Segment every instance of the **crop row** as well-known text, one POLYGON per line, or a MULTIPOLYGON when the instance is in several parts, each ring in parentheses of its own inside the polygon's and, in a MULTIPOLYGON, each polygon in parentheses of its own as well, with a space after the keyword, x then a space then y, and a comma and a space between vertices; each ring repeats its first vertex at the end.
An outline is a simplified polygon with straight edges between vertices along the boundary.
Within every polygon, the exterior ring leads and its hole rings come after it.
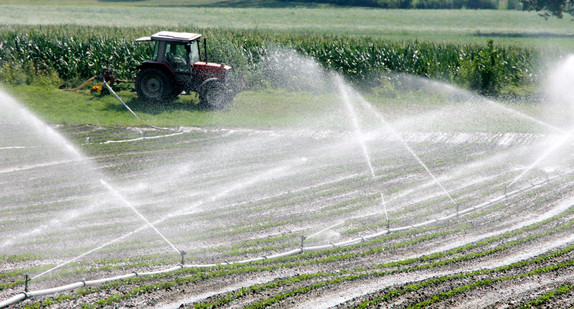
MULTIPOLYGON (((335 248, 319 254, 321 255, 328 254, 327 258, 313 258, 307 261, 320 264, 359 258, 388 251, 407 246, 412 246, 418 243, 425 242, 437 238, 442 238, 446 235, 462 231, 458 229, 453 230, 441 231, 425 235, 424 230, 394 234, 362 244, 363 249, 359 253, 343 254, 337 254, 352 248, 335 248), (409 234, 413 235, 422 233, 423 231, 423 235, 411 240, 402 241, 394 245, 388 245, 372 249, 365 249, 364 246, 372 246, 378 244, 387 242, 392 238, 402 238, 409 234)), ((395 267, 399 265, 403 267, 415 262, 429 261, 455 254, 460 254, 461 252, 488 245, 493 242, 516 237, 519 233, 533 230, 571 213, 571 210, 558 216, 530 226, 481 241, 462 247, 457 248, 450 251, 437 253, 416 259, 402 260, 397 264, 381 265, 375 268, 382 267, 395 267)), ((424 269, 430 266, 434 267, 442 265, 446 265, 493 254, 520 244, 531 241, 545 235, 549 235, 556 232, 564 229, 570 226, 572 222, 567 223, 542 233, 529 236, 526 235, 520 236, 519 240, 510 241, 504 245, 478 253, 469 254, 459 257, 438 262, 431 263, 430 265, 413 267, 412 269, 424 269)), ((307 259, 312 257, 315 253, 308 253, 304 255, 307 259)), ((467 231, 470 226, 463 226, 467 231)))
MULTIPOLYGON (((322 281, 276 294, 271 293, 273 296, 255 303, 249 306, 251 308, 259 308, 271 305, 282 300, 320 288, 335 285, 344 282, 388 275, 406 271, 410 272, 426 268, 412 267, 407 267, 396 269, 396 270, 377 272, 370 272, 366 269, 362 270, 368 272, 345 272, 337 274, 330 274, 330 276, 335 278, 322 281)), ((401 291, 392 291, 387 294, 372 301, 365 302, 362 306, 369 304, 375 305, 385 298, 390 297, 395 297, 404 293, 413 291, 429 285, 433 285, 450 280, 465 277, 481 275, 487 273, 507 272, 510 269, 522 267, 531 264, 537 264, 567 253, 573 249, 570 247, 561 251, 544 256, 531 261, 521 262, 491 270, 476 271, 459 275, 453 275, 434 278, 424 282, 408 286, 401 291)), ((439 294, 439 296, 431 298, 431 300, 420 304, 422 306, 427 305, 441 298, 451 296, 455 293, 459 293, 469 289, 503 280, 508 280, 516 277, 534 275, 546 272, 554 271, 559 268, 567 267, 571 267, 572 261, 553 266, 540 268, 529 272, 523 275, 519 275, 512 277, 508 276, 495 279, 485 279, 459 288, 450 293, 439 294)), ((232 293, 222 298, 229 302, 233 298, 238 298, 244 296, 244 293, 232 293)), ((197 305, 203 307, 217 306, 220 301, 214 302, 207 302, 197 305)), ((268 284, 259 286, 255 289, 251 288, 253 290, 258 290, 270 287, 268 284)), ((433 267, 444 266, 444 263, 433 263, 428 266, 433 267)))
MULTIPOLYGON (((398 264, 386 264, 384 268, 401 266, 391 271, 371 272, 378 268, 361 268, 354 270, 358 273, 330 273, 318 274, 276 281, 258 286, 254 286, 229 294, 215 302, 220 305, 249 293, 258 293, 263 290, 276 288, 281 285, 290 285, 298 281, 307 281, 319 275, 327 280, 322 281, 303 286, 290 291, 275 294, 270 298, 254 304, 255 308, 266 305, 316 289, 351 280, 358 280, 375 276, 383 276, 398 272, 421 270, 453 264, 466 260, 493 254, 546 235, 550 235, 568 228, 573 224, 571 220, 566 223, 555 227, 539 234, 521 238, 517 241, 513 241, 479 253, 473 253, 446 260, 433 262, 429 264, 416 266, 408 265, 418 260, 417 262, 428 261, 426 255, 405 264, 406 260, 398 264)), ((264 261, 255 263, 257 265, 246 265, 226 266, 220 271, 215 271, 211 274, 219 276, 235 272, 259 272, 267 270, 271 267, 294 267, 309 264, 332 262, 331 259, 319 260, 312 258, 313 253, 309 253, 302 256, 303 260, 290 258, 286 258, 281 261, 271 262, 264 261), (277 266, 264 266, 270 262, 277 266)), ((547 225, 554 225, 554 221, 560 218, 566 217, 571 214, 572 209, 557 216, 536 224, 529 226, 449 251, 434 254, 432 260, 440 256, 450 255, 475 248, 486 247, 492 242, 518 235, 523 232, 531 231, 547 225)), ((109 304, 158 289, 166 288, 171 284, 185 284, 188 279, 178 279, 174 282, 168 281, 158 285, 142 286, 118 298, 119 294, 106 299, 96 305, 109 304)), ((528 262, 519 262, 496 270, 501 272, 516 267, 522 267, 530 263, 538 263, 568 252, 566 249, 528 262)), ((454 292, 461 292, 466 289, 470 289, 502 280, 509 280, 515 277, 503 277, 502 279, 486 280, 464 286, 454 292)), ((551 269, 544 268, 526 273, 529 275, 552 271, 557 267, 571 267, 568 263, 562 263, 551 269)), ((406 292, 421 288, 428 284, 435 284, 437 279, 432 279, 426 283, 409 286, 402 292, 406 292)), ((421 236, 419 241, 426 241, 435 237, 431 235, 421 236)), ((462 276, 476 276, 484 273, 484 271, 468 273, 462 276)), ((418 241, 407 241, 396 246, 406 245, 411 246, 418 241)), ((450 280, 456 279, 456 276, 446 276, 438 279, 450 280)), ((387 296, 395 297, 399 294, 393 292, 387 296)), ((81 290, 79 297, 89 292, 81 290)), ((438 297, 443 298, 453 294, 449 293, 438 297)), ((443 233, 439 232, 437 237, 444 237, 443 233)), ((193 275, 194 281, 198 280, 199 276, 193 275)), ((64 296, 60 301, 64 301, 70 296, 64 296)), ((368 249, 369 255, 376 252, 368 249)), ((403 233, 400 233, 389 237, 397 237, 403 233)), ((59 302, 52 299, 46 302, 59 302)), ((336 248, 335 251, 343 250, 343 248, 336 248)), ((346 255, 345 259, 353 258, 346 255)))
MULTIPOLYGON (((425 308, 437 302, 456 295, 467 292, 470 290, 514 279, 540 275, 545 273, 554 272, 560 269, 570 268, 574 265, 574 261, 568 258, 565 262, 557 263, 551 262, 550 265, 543 265, 561 256, 567 256, 574 248, 571 246, 566 248, 537 258, 519 262, 495 268, 462 273, 457 275, 448 275, 423 281, 415 284, 407 285, 399 289, 391 289, 386 293, 371 300, 363 302, 358 308, 364 308, 375 307, 379 305, 384 301, 434 285, 448 281, 463 279, 472 280, 478 278, 470 283, 459 286, 451 290, 432 295, 425 300, 410 306, 413 308, 425 308), (509 271, 527 267, 534 267, 534 269, 513 275, 506 275, 509 271), (486 278, 480 279, 481 275, 490 275, 486 278)), ((548 294, 547 298, 560 294, 560 292, 548 294)), ((565 286, 564 292, 569 290, 568 286, 565 286)))
MULTIPOLYGON (((289 53, 285 54, 283 48, 293 49, 302 55, 314 59, 324 66, 342 74, 355 85, 370 88, 389 82, 387 73, 407 73, 474 87, 471 83, 477 78, 485 78, 481 68, 486 65, 497 76, 485 77, 490 80, 476 87, 489 87, 488 82, 515 85, 532 85, 538 81, 537 73, 544 64, 538 62, 540 52, 535 49, 474 44, 462 45, 445 43, 409 42, 391 42, 380 38, 310 34, 271 33, 258 31, 205 29, 193 29, 184 28, 175 30, 194 32, 201 31, 211 38, 209 52, 210 60, 231 64, 251 78, 251 85, 264 85, 263 80, 285 87, 284 80, 269 79, 269 70, 275 67, 282 71, 299 72, 306 64, 300 59, 294 59, 289 53), (261 68, 262 63, 266 64, 266 68, 261 68)), ((13 68, 28 70, 30 75, 54 72, 65 81, 74 82, 97 75, 103 67, 113 67, 121 79, 133 79, 136 65, 149 57, 151 53, 150 46, 146 44, 135 44, 134 39, 158 30, 147 28, 110 28, 63 26, 5 26, 0 29, 0 66, 3 79, 15 78, 13 68)), ((562 56, 559 51, 548 50, 544 52, 548 59, 562 56)), ((15 80, 7 82, 23 82, 15 80)))

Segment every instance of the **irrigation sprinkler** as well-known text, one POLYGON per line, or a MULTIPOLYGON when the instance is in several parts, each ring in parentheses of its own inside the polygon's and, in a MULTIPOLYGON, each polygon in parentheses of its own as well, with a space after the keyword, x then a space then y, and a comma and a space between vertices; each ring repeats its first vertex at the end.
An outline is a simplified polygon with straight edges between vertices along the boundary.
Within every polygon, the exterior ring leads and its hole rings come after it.
POLYGON ((301 238, 300 247, 301 249, 304 248, 304 242, 307 238, 306 236, 302 235, 301 238))
POLYGON ((26 274, 25 277, 25 285, 24 290, 27 294, 29 291, 29 286, 30 278, 28 274, 26 274))
MULTIPOLYGON (((224 264, 219 264, 189 265, 185 266, 181 265, 167 269, 143 273, 134 272, 124 275, 87 281, 83 281, 49 289, 30 292, 22 292, 6 300, 0 301, 0 309, 17 303, 29 298, 62 292, 63 291, 76 289, 82 287, 96 285, 114 281, 122 280, 139 276, 149 276, 159 274, 172 272, 186 268, 213 267, 224 264)), ((386 231, 373 234, 342 242, 319 246, 295 249, 290 251, 270 256, 264 256, 257 258, 234 262, 225 261, 225 264, 237 263, 238 264, 244 264, 262 260, 273 259, 300 254, 307 252, 324 250, 333 248, 333 246, 340 247, 363 243, 368 239, 372 239, 393 232, 398 232, 416 228, 422 226, 452 219, 456 216, 454 214, 440 218, 437 218, 414 225, 393 228, 386 231)), ((468 208, 459 213, 464 215, 476 210, 493 205, 497 202, 500 202, 505 197, 501 196, 484 203, 468 208)), ((559 179, 562 175, 556 175, 546 180, 536 183, 536 187, 525 187, 524 190, 516 190, 509 193, 510 197, 544 185, 549 181, 559 179)), ((302 244, 307 237, 301 236, 302 244)), ((574 172, 570 170, 563 175, 574 172)), ((178 252, 183 253, 183 251, 178 252)))
POLYGON ((181 265, 185 265, 185 262, 184 257, 186 253, 186 251, 182 250, 180 251, 181 257, 181 265))
POLYGON ((381 197, 381 203, 383 207, 385 213, 386 219, 386 225, 388 231, 390 227, 390 222, 387 209, 386 207, 385 198, 384 200, 384 195, 381 191, 380 195, 381 197))

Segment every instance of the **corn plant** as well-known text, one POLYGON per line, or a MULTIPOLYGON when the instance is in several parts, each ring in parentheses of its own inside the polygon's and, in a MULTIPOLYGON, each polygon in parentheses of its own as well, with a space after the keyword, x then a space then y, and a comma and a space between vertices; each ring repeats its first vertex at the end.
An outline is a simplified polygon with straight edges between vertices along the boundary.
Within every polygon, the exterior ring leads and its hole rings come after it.
MULTIPOLYGON (((481 92, 496 90, 505 85, 530 86, 538 81, 536 60, 539 54, 537 50, 518 47, 493 47, 493 45, 436 43, 428 42, 399 42, 387 41, 381 38, 314 34, 281 33, 247 30, 200 29, 183 28, 177 31, 200 32, 209 38, 208 53, 210 61, 230 64, 253 80, 255 85, 260 84, 267 77, 257 72, 258 64, 267 57, 270 49, 277 46, 294 49, 299 53, 315 60, 326 68, 339 72, 351 83, 364 89, 370 89, 381 85, 383 80, 388 80, 388 73, 406 73, 468 86, 481 92), (489 79, 492 83, 476 83, 476 75, 466 69, 482 66, 489 51, 497 60, 497 72, 503 72, 504 79, 489 79)), ((8 67, 24 68, 32 67, 33 74, 43 74, 54 71, 63 81, 76 81, 97 75, 103 67, 113 67, 117 76, 122 79, 134 79, 135 67, 151 55, 150 45, 134 43, 135 38, 152 33, 160 29, 139 28, 87 27, 69 26, 0 26, 0 75, 6 82, 8 67)), ((561 57, 560 52, 545 51, 547 58, 561 57)))

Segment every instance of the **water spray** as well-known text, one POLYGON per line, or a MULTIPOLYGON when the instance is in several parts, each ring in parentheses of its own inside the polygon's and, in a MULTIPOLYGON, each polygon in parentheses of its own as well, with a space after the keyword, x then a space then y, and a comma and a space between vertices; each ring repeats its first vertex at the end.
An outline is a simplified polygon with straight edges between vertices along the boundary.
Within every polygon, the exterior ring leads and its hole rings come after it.
MULTIPOLYGON (((215 267, 219 265, 229 265, 229 260, 224 263, 200 265, 182 265, 162 270, 158 270, 145 273, 132 272, 128 274, 119 276, 88 281, 83 280, 79 282, 45 290, 41 290, 32 292, 28 291, 18 294, 9 299, 0 302, 0 309, 33 297, 47 295, 88 286, 94 285, 141 276, 154 275, 173 272, 186 268, 192 268, 215 267)), ((301 236, 301 247, 296 249, 270 256, 265 256, 234 262, 234 264, 242 264, 269 259, 274 259, 301 254, 308 251, 318 251, 332 248, 333 246, 338 247, 348 246, 362 243, 389 233, 413 229, 443 221, 447 221, 455 217, 455 214, 430 220, 414 225, 399 227, 385 230, 385 231, 337 243, 331 243, 327 245, 311 247, 303 247, 303 242, 307 237, 301 236)), ((459 215, 465 215, 477 210, 487 207, 495 205, 503 200, 505 196, 500 196, 484 203, 469 208, 462 211, 459 215)), ((535 184, 532 188, 531 186, 524 188, 524 191, 533 190, 540 186, 547 185, 549 181, 559 179, 561 175, 557 175, 535 184)), ((125 235, 119 238, 124 238, 147 227, 147 225, 139 229, 125 235)), ((516 195, 523 190, 516 190, 508 193, 508 197, 516 195)), ((110 244, 109 243, 92 250, 94 251, 110 244)), ((180 251, 183 257, 185 251, 180 251)), ((118 239, 111 242, 119 241, 118 239)))
POLYGON ((505 187, 505 193, 506 195, 506 190, 510 187, 530 171, 549 155, 553 152, 559 148, 571 138, 572 134, 574 134, 574 129, 572 129, 565 134, 561 136, 561 139, 556 143, 555 143, 549 148, 536 160, 527 168, 505 187))
POLYGON ((514 109, 508 107, 496 102, 487 99, 486 102, 490 105, 502 110, 518 116, 522 118, 533 122, 542 126, 561 133, 565 133, 565 131, 560 128, 546 122, 540 120, 536 118, 524 113, 514 109))
POLYGON ((395 130, 379 111, 375 110, 371 105, 366 102, 361 97, 361 103, 367 107, 373 114, 377 116, 381 122, 385 124, 385 125, 391 132, 403 145, 407 150, 425 170, 427 173, 433 180, 441 189, 444 193, 457 208, 458 213, 458 206, 450 194, 441 183, 430 170, 428 167, 413 150, 400 134, 395 130))
POLYGON ((149 221, 126 199, 116 190, 113 188, 106 182, 102 179, 100 179, 101 184, 105 187, 117 197, 127 206, 133 210, 141 219, 161 237, 168 244, 179 254, 181 254, 181 251, 176 248, 173 243, 170 242, 153 224, 149 221))
MULTIPOLYGON (((189 214, 184 211, 179 211, 173 214, 166 216, 151 223, 147 220, 124 198, 106 182, 101 179, 100 182, 109 190, 116 195, 118 195, 120 199, 136 212, 146 223, 145 225, 97 247, 86 252, 76 257, 58 265, 30 279, 35 279, 73 262, 92 253, 100 250, 110 245, 128 237, 141 231, 148 227, 150 227, 156 231, 163 239, 167 241, 170 245, 182 258, 181 260, 183 266, 184 257, 187 252, 178 249, 157 230, 154 226, 155 225, 175 216, 184 215, 189 214)), ((241 186, 233 186, 229 189, 219 193, 211 197, 210 201, 214 201, 225 196, 234 190, 236 190, 241 186)), ((208 202, 205 200, 200 200, 191 207, 197 207, 208 202)), ((256 177, 247 184, 256 184, 260 177, 256 177)), ((273 169, 264 175, 275 173, 278 169, 273 169)), ((304 238, 302 242, 303 245, 304 238)))
MULTIPOLYGON (((189 214, 184 211, 178 211, 176 213, 166 216, 151 223, 143 218, 146 224, 138 228, 119 237, 97 247, 75 257, 35 276, 29 280, 35 279, 62 267, 92 253, 100 250, 112 244, 124 239, 145 229, 146 228, 151 227, 163 237, 178 254, 182 256, 182 266, 184 261, 184 257, 187 252, 177 249, 153 226, 175 216, 184 215, 189 214)), ((213 201, 226 195, 232 191, 237 190, 240 186, 234 186, 226 191, 221 192, 211 197, 209 201, 213 201)), ((133 209, 133 206, 108 184, 104 180, 100 180, 103 185, 117 195, 119 195, 120 199, 129 205, 133 209)), ((200 200, 191 207, 197 207, 208 202, 204 200, 200 200)), ((255 184, 260 177, 257 177, 248 183, 250 184, 255 184)), ((304 238, 301 243, 303 247, 304 238)), ((278 170, 274 169, 271 172, 278 170)), ((135 212, 138 213, 136 209, 135 212)))
POLYGON ((108 246, 142 230, 148 227, 148 225, 145 225, 131 232, 125 234, 117 238, 99 246, 90 250, 56 266, 41 273, 35 276, 30 279, 31 280, 38 278, 53 271, 71 263, 92 253, 100 250, 108 246))
POLYGON ((357 116, 355 111, 351 105, 348 90, 343 87, 343 82, 338 74, 336 80, 336 82, 340 93, 342 97, 345 104, 344 104, 350 116, 354 129, 356 135, 358 140, 370 172, 372 177, 375 178, 375 173, 372 165, 372 161, 370 155, 363 137, 357 116))
POLYGON ((339 222, 321 230, 306 237, 301 241, 303 241, 310 238, 314 237, 323 233, 336 227, 345 223, 345 221, 341 221, 339 222))

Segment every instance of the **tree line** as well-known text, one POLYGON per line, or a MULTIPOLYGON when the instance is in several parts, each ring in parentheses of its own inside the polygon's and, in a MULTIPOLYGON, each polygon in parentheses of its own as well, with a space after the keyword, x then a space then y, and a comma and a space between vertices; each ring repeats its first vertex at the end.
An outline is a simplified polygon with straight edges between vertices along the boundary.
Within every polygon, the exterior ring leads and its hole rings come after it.
MULTIPOLYGON (((312 0, 306 2, 331 4, 343 6, 371 7, 376 8, 403 9, 494 9, 504 8, 508 9, 535 10, 540 12, 540 15, 546 18, 553 16, 558 18, 562 18, 564 13, 574 15, 574 0, 478 0, 312 0)), ((302 0, 279 0, 283 2, 299 2, 302 0)))

